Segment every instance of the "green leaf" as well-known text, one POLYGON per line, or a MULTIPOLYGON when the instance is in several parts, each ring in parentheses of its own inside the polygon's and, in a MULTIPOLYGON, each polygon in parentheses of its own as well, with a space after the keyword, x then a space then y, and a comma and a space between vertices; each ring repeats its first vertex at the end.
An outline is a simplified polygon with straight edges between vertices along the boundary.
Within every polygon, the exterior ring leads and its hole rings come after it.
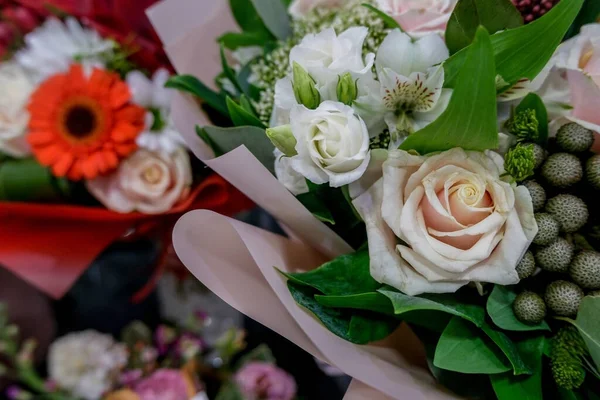
POLYGON ((490 375, 490 379, 495 392, 499 400, 538 400, 543 398, 542 387, 542 356, 545 339, 542 335, 518 343, 517 346, 521 354, 533 371, 533 374, 529 376, 515 376, 509 372, 502 374, 498 374, 490 375))
POLYGON ((336 335, 346 340, 356 344, 366 344, 383 339, 393 332, 400 324, 399 320, 375 314, 360 314, 355 311, 351 313, 335 309, 322 306, 315 300, 315 296, 318 292, 313 288, 289 279, 287 284, 292 296, 297 303, 312 312, 323 324, 326 328, 336 335))
POLYGON ((498 347, 502 351, 513 367, 514 375, 532 374, 532 369, 527 366, 521 357, 515 345, 507 335, 494 329, 486 322, 482 327, 483 330, 486 334, 498 347))
POLYGON ((373 292, 382 285, 372 278, 370 274, 369 255, 368 250, 363 250, 354 253, 340 256, 316 269, 305 273, 281 273, 289 279, 299 284, 309 286, 320 291, 326 295, 347 295, 373 292))
POLYGON ((591 357, 596 365, 597 368, 600 368, 600 296, 585 296, 580 305, 576 320, 574 321, 568 318, 558 318, 569 322, 577 327, 588 348, 591 357))
POLYGON ((345 308, 377 312, 388 315, 395 315, 394 309, 389 298, 378 292, 372 292, 370 293, 365 293, 350 295, 330 296, 332 295, 316 295, 315 298, 318 303, 326 307, 339 308, 345 308))
POLYGON ((520 13, 510 0, 460 0, 456 5, 447 25, 445 36, 446 42, 451 54, 455 53, 468 45, 472 42, 478 27, 483 26, 491 34, 510 28, 515 28, 523 25, 523 20, 520 13))
POLYGON ((600 17, 600 2, 596 0, 586 0, 582 8, 565 37, 565 40, 572 37, 576 35, 580 32, 582 25, 588 24, 596 22, 600 17))
POLYGON ((0 163, 0 201, 43 202, 50 202, 58 200, 67 195, 70 190, 70 185, 66 179, 54 177, 49 169, 41 165, 33 158, 10 160, 12 159, 5 160, 0 163))
POLYGON ((454 316, 442 334, 436 348, 434 359, 434 365, 439 368, 469 374, 493 374, 505 372, 511 370, 511 366, 506 358, 484 333, 472 324, 458 316, 454 316))
POLYGON ((290 36, 292 32, 289 15, 286 8, 281 0, 251 0, 252 3, 258 14, 269 31, 279 40, 285 40, 290 36))
POLYGON ((246 95, 241 95, 240 100, 240 104, 244 110, 251 114, 252 116, 256 117, 256 114, 254 109, 250 101, 246 95))
POLYGON ((394 308, 395 314, 400 315, 409 312, 419 310, 426 310, 439 311, 457 316, 471 322, 480 328, 484 324, 485 312, 482 307, 475 305, 462 303, 457 299, 455 295, 433 295, 409 296, 402 293, 382 289, 378 291, 390 299, 394 308))
POLYGON ((222 128, 211 126, 206 126, 202 128, 197 128, 201 137, 210 145, 215 146, 222 155, 244 144, 252 154, 272 173, 274 173, 274 164, 275 158, 273 154, 274 147, 266 135, 264 129, 252 126, 248 126, 229 128, 222 128))
POLYGON ((526 324, 518 320, 514 314, 512 305, 517 295, 513 287, 496 285, 488 298, 486 307, 488 313, 495 325, 502 329, 512 331, 521 331, 550 330, 548 325, 544 320, 540 324, 532 325, 526 324))
POLYGON ((265 38, 272 38, 271 34, 265 25, 262 19, 251 0, 229 0, 230 8, 237 23, 243 31, 260 35, 265 38))
MULTIPOLYGON (((509 85, 514 85, 520 78, 527 78, 531 80, 537 76, 551 58, 580 9, 584 0, 562 0, 553 7, 546 15, 526 25, 494 34, 491 38, 495 61, 496 71, 509 85)), ((452 88, 458 83, 458 77, 462 72, 471 45, 456 53, 444 62, 445 76, 444 86, 452 88)))
POLYGON ((224 116, 229 116, 226 104, 225 97, 215 92, 199 81, 196 77, 189 75, 177 75, 172 77, 166 82, 165 87, 187 92, 203 100, 204 101, 217 111, 224 116))
POLYGON ((323 201, 319 197, 316 193, 312 192, 306 192, 295 197, 318 219, 323 222, 329 223, 335 226, 335 221, 331 213, 323 201))
POLYGON ((243 90, 238 80, 235 72, 228 64, 225 54, 225 48, 222 43, 220 46, 220 57, 223 70, 223 73, 227 79, 231 82, 239 93, 243 93, 243 90))
POLYGON ((265 129, 266 127, 259 119, 247 111, 241 106, 239 105, 228 96, 226 99, 227 106, 229 111, 229 114, 235 126, 252 126, 260 128, 265 129))
POLYGON ((516 108, 514 112, 519 112, 524 111, 528 109, 532 109, 534 110, 539 124, 538 131, 539 134, 537 143, 541 145, 545 146, 548 139, 548 115, 547 110, 541 98, 537 94, 533 93, 529 93, 520 103, 516 108))
POLYGON ((269 347, 265 344, 261 344, 255 348, 251 351, 240 358, 236 363, 235 370, 242 368, 246 364, 252 362, 264 362, 274 364, 277 362, 271 351, 269 347))
POLYGON ((498 147, 497 119, 496 107, 495 70, 490 38, 484 28, 478 28, 473 44, 467 48, 467 57, 459 76, 447 109, 433 122, 424 128, 410 135, 399 148, 406 150, 415 150, 422 154, 439 151, 443 151, 458 147, 468 150, 482 151, 488 149, 494 149, 498 147))
POLYGON ((371 11, 375 14, 381 19, 382 19, 386 27, 386 28, 391 29, 397 29, 395 28, 402 30, 402 28, 398 22, 393 18, 384 12, 372 5, 367 3, 363 3, 361 4, 364 8, 365 7, 371 11))
POLYGON ((238 33, 236 32, 229 32, 224 34, 218 38, 218 42, 222 43, 224 47, 231 50, 235 50, 240 47, 263 46, 266 40, 270 38, 263 33, 249 32, 238 33))
POLYGON ((215 399, 216 400, 245 400, 245 396, 241 392, 237 386, 234 380, 230 380, 222 385, 215 399))

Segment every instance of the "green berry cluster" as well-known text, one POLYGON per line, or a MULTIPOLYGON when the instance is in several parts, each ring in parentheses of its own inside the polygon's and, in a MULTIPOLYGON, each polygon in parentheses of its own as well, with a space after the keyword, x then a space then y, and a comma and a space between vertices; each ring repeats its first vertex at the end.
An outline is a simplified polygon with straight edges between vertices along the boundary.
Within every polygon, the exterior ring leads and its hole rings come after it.
POLYGON ((551 368, 554 379, 558 386, 567 390, 574 390, 580 387, 585 379, 586 373, 582 363, 582 359, 587 356, 587 348, 576 328, 572 326, 566 326, 558 331, 558 332, 551 342, 550 358, 551 362, 551 368))

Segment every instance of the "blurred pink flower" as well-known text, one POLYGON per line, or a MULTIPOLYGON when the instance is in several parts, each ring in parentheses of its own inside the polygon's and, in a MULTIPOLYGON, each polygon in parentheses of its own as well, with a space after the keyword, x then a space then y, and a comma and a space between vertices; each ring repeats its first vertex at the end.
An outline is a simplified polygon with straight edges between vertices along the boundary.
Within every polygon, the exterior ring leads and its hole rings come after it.
POLYGON ((292 400, 296 393, 296 383, 291 375, 274 365, 269 363, 261 362, 253 362, 247 364, 237 372, 235 379, 241 390, 248 400, 292 400))
POLYGON ((136 383, 143 375, 143 371, 139 369, 132 369, 134 370, 129 370, 122 373, 121 374, 119 378, 119 383, 125 386, 130 386, 136 383))
POLYGON ((177 342, 176 347, 176 354, 180 357, 187 361, 193 358, 202 352, 205 346, 203 340, 198 336, 194 334, 185 332, 181 335, 177 342))
POLYGON ((168 351, 171 345, 175 342, 176 338, 176 333, 174 329, 168 326, 164 325, 160 325, 156 330, 154 336, 154 340, 158 350, 159 355, 165 355, 168 351))
POLYGON ((134 386, 134 390, 139 396, 141 400, 188 400, 188 388, 184 377, 181 371, 172 369, 159 369, 147 378, 140 381, 134 386))
POLYGON ((444 34, 448 20, 458 0, 377 0, 377 6, 382 10, 394 18, 400 25, 404 31, 412 36, 417 37, 432 33, 444 34))

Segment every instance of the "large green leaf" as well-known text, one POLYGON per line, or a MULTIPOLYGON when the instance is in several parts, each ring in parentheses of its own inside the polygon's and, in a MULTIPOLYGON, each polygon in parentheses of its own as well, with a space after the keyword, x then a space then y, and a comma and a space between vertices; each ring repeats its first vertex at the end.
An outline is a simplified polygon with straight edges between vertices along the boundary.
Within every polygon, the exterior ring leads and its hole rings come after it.
POLYGON ((536 118, 538 122, 538 138, 537 143, 543 146, 545 146, 548 139, 548 115, 546 107, 543 102, 541 98, 537 94, 533 93, 529 93, 519 104, 515 109, 516 113, 529 109, 533 109, 535 112, 536 118))
POLYGON ((400 315, 413 311, 421 311, 426 310, 443 312, 457 316, 471 322, 480 327, 484 325, 485 312, 482 307, 475 305, 462 303, 457 299, 455 295, 435 295, 409 296, 399 292, 381 289, 379 292, 389 298, 394 308, 395 314, 400 315))
POLYGON ((488 298, 486 307, 488 313, 495 325, 502 329, 512 331, 523 331, 546 330, 550 330, 548 325, 544 320, 540 324, 532 325, 526 324, 518 320, 515 315, 513 310, 512 305, 517 295, 513 287, 496 285, 488 298))
POLYGON ((523 20, 521 14, 515 7, 510 0, 459 0, 455 7, 447 25, 445 36, 447 46, 452 54, 467 46, 472 42, 478 27, 482 26, 486 28, 490 34, 510 28, 515 28, 523 25, 523 20))
POLYGON ((207 126, 197 129, 199 135, 204 141, 210 140, 208 144, 212 147, 216 147, 216 154, 224 154, 244 144, 248 149, 270 172, 274 173, 274 164, 275 158, 273 154, 274 148, 263 129, 257 127, 251 126, 228 128, 222 128, 211 126, 207 126))
MULTIPOLYGON (((562 0, 557 4, 547 14, 533 22, 518 28, 510 29, 494 34, 491 39, 495 59, 496 73, 502 77, 509 85, 514 85, 520 78, 527 78, 533 80, 548 62, 580 10, 584 0, 562 0)), ((456 53, 444 62, 445 76, 444 87, 455 87, 458 83, 458 78, 462 71, 469 52, 469 46, 456 53)))
POLYGON ((315 295, 319 292, 312 287, 304 285, 292 280, 288 280, 287 284, 292 296, 297 303, 312 312, 323 324, 330 331, 340 337, 355 344, 366 344, 383 339, 393 332, 401 322, 397 319, 384 316, 380 314, 370 313, 348 312, 341 310, 326 307, 319 304, 315 299, 315 295))
POLYGON ((491 374, 502 373, 511 370, 511 365, 503 354, 498 348, 482 331, 472 324, 460 317, 454 316, 442 334, 436 348, 434 359, 434 365, 439 368, 469 374, 491 374))
POLYGON ((580 305, 577 317, 575 321, 567 318, 560 318, 573 324, 579 331, 587 346, 591 356, 597 368, 600 368, 600 296, 585 296, 580 305))
POLYGON ((542 387, 542 356, 545 339, 542 335, 522 341, 517 344, 520 353, 528 364, 533 369, 533 374, 529 376, 516 376, 509 372, 502 374, 498 374, 490 375, 490 379, 495 392, 499 400, 539 400, 543 398, 542 387))
POLYGON ((497 148, 498 144, 495 79, 495 69, 492 48, 489 36, 484 28, 478 28, 473 44, 467 48, 467 57, 459 76, 447 108, 440 117, 424 128, 412 134, 402 143, 401 148, 405 150, 415 150, 422 154, 439 151, 448 150, 455 147, 461 147, 467 150, 476 150, 480 151, 497 148))
POLYGON ((237 23, 244 32, 250 32, 261 36, 266 39, 271 39, 272 35, 271 34, 265 25, 262 19, 251 0, 229 0, 230 8, 237 23))
POLYGON ((264 129, 267 127, 259 119, 234 101, 230 97, 226 97, 226 103, 228 108, 229 114, 235 126, 252 126, 264 129))
POLYGON ((250 32, 245 32, 241 33, 235 32, 228 32, 219 37, 218 40, 221 43, 227 48, 231 50, 234 50, 241 47, 258 46, 263 46, 265 43, 265 35, 260 33, 250 32))
POLYGON ((53 176, 49 168, 42 166, 34 158, 28 158, 24 159, 10 159, 0 162, 0 201, 43 202, 49 202, 59 200, 68 195, 71 187, 68 181, 64 178, 57 178, 53 176))
POLYGON ((532 369, 526 365, 521 357, 517 348, 510 338, 502 332, 496 330, 486 322, 482 327, 482 328, 485 333, 498 347, 504 354, 511 364, 515 375, 532 374, 532 369))
POLYGON ((346 308, 370 311, 391 315, 395 315, 394 309, 389 298, 378 292, 372 292, 370 293, 365 293, 349 295, 332 296, 324 295, 316 295, 315 298, 318 303, 326 307, 339 308, 346 308))
POLYGON ((229 115, 224 96, 217 93, 210 89, 195 77, 191 75, 177 75, 172 77, 166 82, 165 87, 187 92, 203 100, 222 115, 228 117, 229 115))
POLYGON ((299 284, 309 286, 320 291, 326 295, 347 295, 373 292, 382 285, 372 278, 370 274, 369 259, 369 255, 368 250, 362 250, 354 253, 340 256, 316 269, 305 273, 282 273, 291 280, 299 284))
POLYGON ((290 36, 292 32, 289 15, 286 8, 281 0, 250 0, 254 6, 258 14, 269 31, 279 40, 285 40, 290 36))

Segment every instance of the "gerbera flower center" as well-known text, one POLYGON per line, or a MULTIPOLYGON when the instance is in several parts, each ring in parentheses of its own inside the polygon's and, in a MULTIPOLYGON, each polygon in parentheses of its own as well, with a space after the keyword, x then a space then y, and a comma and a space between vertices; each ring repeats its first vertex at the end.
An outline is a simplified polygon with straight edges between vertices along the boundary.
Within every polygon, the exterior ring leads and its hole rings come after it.
POLYGON ((67 113, 65 121, 66 128, 71 135, 76 138, 82 139, 87 137, 93 133, 97 124, 97 120, 94 111, 84 106, 77 105, 71 108, 67 113))

